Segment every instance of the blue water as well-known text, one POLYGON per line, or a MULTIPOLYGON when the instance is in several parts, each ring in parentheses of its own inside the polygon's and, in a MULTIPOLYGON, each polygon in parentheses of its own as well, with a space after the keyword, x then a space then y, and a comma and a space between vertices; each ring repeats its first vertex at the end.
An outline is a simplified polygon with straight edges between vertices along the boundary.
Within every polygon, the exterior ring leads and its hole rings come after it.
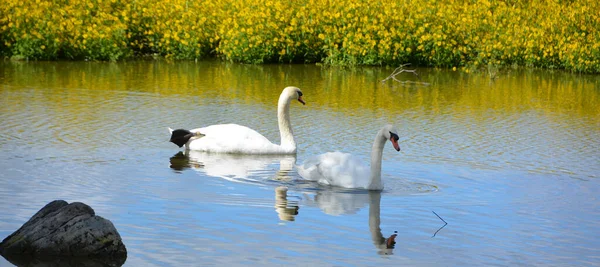
MULTIPOLYGON (((283 85, 266 93, 233 85, 227 88, 237 93, 223 93, 222 88, 200 85, 201 95, 193 88, 174 93, 141 89, 111 88, 100 91, 83 85, 78 90, 63 84, 36 82, 38 75, 17 81, 15 74, 6 70, 0 85, 0 238, 4 238, 17 229, 45 204, 56 199, 84 202, 94 208, 96 214, 113 221, 129 252, 124 266, 242 266, 253 264, 264 266, 396 266, 400 265, 417 266, 600 266, 600 209, 598 205, 600 158, 600 125, 596 118, 574 113, 547 114, 545 109, 507 111, 503 108, 480 113, 459 113, 451 106, 443 106, 440 112, 431 112, 426 106, 393 111, 363 108, 335 108, 311 98, 311 86, 327 79, 327 74, 297 86, 303 89, 308 106, 292 105, 292 122, 299 147, 297 156, 233 156, 197 153, 185 154, 168 141, 167 127, 201 126, 212 123, 230 122, 243 124, 258 130, 271 140, 278 140, 274 104, 263 103, 262 99, 277 96, 283 85), (352 153, 367 160, 374 135, 383 123, 393 122, 401 132, 400 144, 402 151, 398 154, 389 145, 385 147, 382 173, 386 189, 382 192, 370 192, 327 187, 303 181, 292 166, 317 153, 339 150, 352 153), (380 242, 396 232, 396 248, 388 249, 380 242)), ((153 88, 145 77, 132 76, 131 87, 153 88)), ((338 96, 339 92, 332 90, 318 95, 338 96)), ((261 73, 278 73, 266 66, 261 73)), ((1 257, 0 266, 13 266, 1 257)), ((36 62, 19 68, 36 68, 36 62)))

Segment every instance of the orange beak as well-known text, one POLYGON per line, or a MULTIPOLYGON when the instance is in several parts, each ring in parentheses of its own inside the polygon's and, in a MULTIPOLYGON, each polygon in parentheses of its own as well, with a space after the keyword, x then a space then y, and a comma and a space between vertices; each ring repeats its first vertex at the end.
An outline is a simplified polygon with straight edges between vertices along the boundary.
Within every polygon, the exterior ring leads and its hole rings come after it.
POLYGON ((303 100, 301 95, 300 97, 299 95, 298 100, 298 101, 304 105, 306 104, 303 100))
POLYGON ((390 142, 391 141, 393 146, 396 151, 400 151, 401 150, 397 140, 393 139, 395 138, 390 138, 390 142))

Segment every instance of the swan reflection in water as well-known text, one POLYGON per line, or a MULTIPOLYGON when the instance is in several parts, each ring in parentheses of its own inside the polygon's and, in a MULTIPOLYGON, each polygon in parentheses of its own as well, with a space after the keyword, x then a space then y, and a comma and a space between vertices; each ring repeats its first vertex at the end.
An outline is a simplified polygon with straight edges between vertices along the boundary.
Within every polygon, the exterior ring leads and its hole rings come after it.
POLYGON ((316 206, 320 208, 324 213, 335 216, 355 213, 368 204, 369 206, 369 227, 372 240, 380 255, 392 255, 395 247, 397 233, 396 231, 387 238, 383 235, 380 226, 380 211, 381 191, 371 191, 367 192, 361 191, 345 191, 323 190, 317 192, 312 200, 309 195, 304 195, 308 205, 316 206))
MULTIPOLYGON (((296 155, 247 155, 216 153, 211 153, 195 151, 180 152, 170 158, 170 168, 178 172, 182 171, 189 168, 204 172, 207 176, 219 177, 230 181, 248 183, 267 183, 274 182, 278 184, 289 182, 293 179, 292 173, 296 160, 296 155), (261 181, 250 178, 259 176, 264 178, 261 181), (278 169, 276 165, 280 165, 278 169)), ((299 209, 300 197, 288 197, 287 192, 287 187, 278 185, 275 189, 275 209, 281 221, 294 221, 299 209)))
POLYGON ((204 172, 207 176, 219 177, 230 181, 239 182, 264 182, 272 179, 272 173, 275 172, 275 180, 284 180, 289 179, 292 169, 296 161, 296 155, 252 155, 213 153, 187 150, 189 151, 179 152, 170 158, 170 168, 177 172, 180 172, 189 168, 204 172), (253 178, 265 178, 262 180, 258 180, 253 178))
POLYGON ((275 190, 275 209, 278 214, 280 221, 295 221, 295 217, 299 214, 299 198, 292 196, 288 197, 287 193, 289 189, 285 186, 278 186, 275 190))
MULTIPOLYGON (((281 221, 294 221, 299 212, 299 204, 302 197, 289 195, 288 187, 282 185, 294 180, 293 170, 296 160, 296 155, 244 155, 211 153, 195 151, 178 152, 170 160, 170 167, 176 171, 182 171, 189 168, 204 172, 207 176, 220 177, 233 182, 258 183, 264 184, 273 183, 275 187, 275 209, 281 221), (260 181, 251 177, 263 177, 260 181)), ((380 206, 381 192, 375 191, 351 191, 343 189, 326 189, 316 191, 316 195, 312 198, 305 194, 304 199, 308 205, 317 206, 326 214, 333 215, 354 214, 369 204, 369 227, 375 247, 379 249, 378 253, 384 255, 392 254, 395 242, 396 234, 393 234, 387 238, 382 234, 380 226, 380 206)))

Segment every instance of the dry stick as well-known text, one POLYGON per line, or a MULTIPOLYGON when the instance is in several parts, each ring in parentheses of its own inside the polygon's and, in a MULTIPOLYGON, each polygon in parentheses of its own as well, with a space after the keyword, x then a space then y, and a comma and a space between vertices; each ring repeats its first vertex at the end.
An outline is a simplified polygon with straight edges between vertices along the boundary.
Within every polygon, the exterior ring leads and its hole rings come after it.
POLYGON ((402 81, 397 79, 396 76, 401 73, 405 72, 412 73, 416 76, 418 76, 416 70, 411 70, 405 69, 403 68, 411 64, 409 63, 400 66, 395 69, 392 73, 392 74, 387 77, 383 80, 381 82, 383 83, 390 79, 391 79, 402 84, 413 83, 418 84, 429 85, 429 83, 422 82, 408 81, 402 81))
POLYGON ((445 224, 436 231, 432 237, 435 237, 438 232, 445 227, 448 223, 436 213, 433 211, 432 211, 437 217, 445 223, 445 224))

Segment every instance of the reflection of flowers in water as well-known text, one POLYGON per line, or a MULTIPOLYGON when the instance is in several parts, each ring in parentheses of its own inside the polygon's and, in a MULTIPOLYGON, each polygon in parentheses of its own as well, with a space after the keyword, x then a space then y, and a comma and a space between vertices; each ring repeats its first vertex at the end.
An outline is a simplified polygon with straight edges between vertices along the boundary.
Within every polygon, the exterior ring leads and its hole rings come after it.
POLYGON ((294 221, 297 214, 298 216, 299 204, 299 200, 288 200, 287 192, 288 188, 284 186, 280 186, 275 189, 275 209, 281 221, 294 221))

